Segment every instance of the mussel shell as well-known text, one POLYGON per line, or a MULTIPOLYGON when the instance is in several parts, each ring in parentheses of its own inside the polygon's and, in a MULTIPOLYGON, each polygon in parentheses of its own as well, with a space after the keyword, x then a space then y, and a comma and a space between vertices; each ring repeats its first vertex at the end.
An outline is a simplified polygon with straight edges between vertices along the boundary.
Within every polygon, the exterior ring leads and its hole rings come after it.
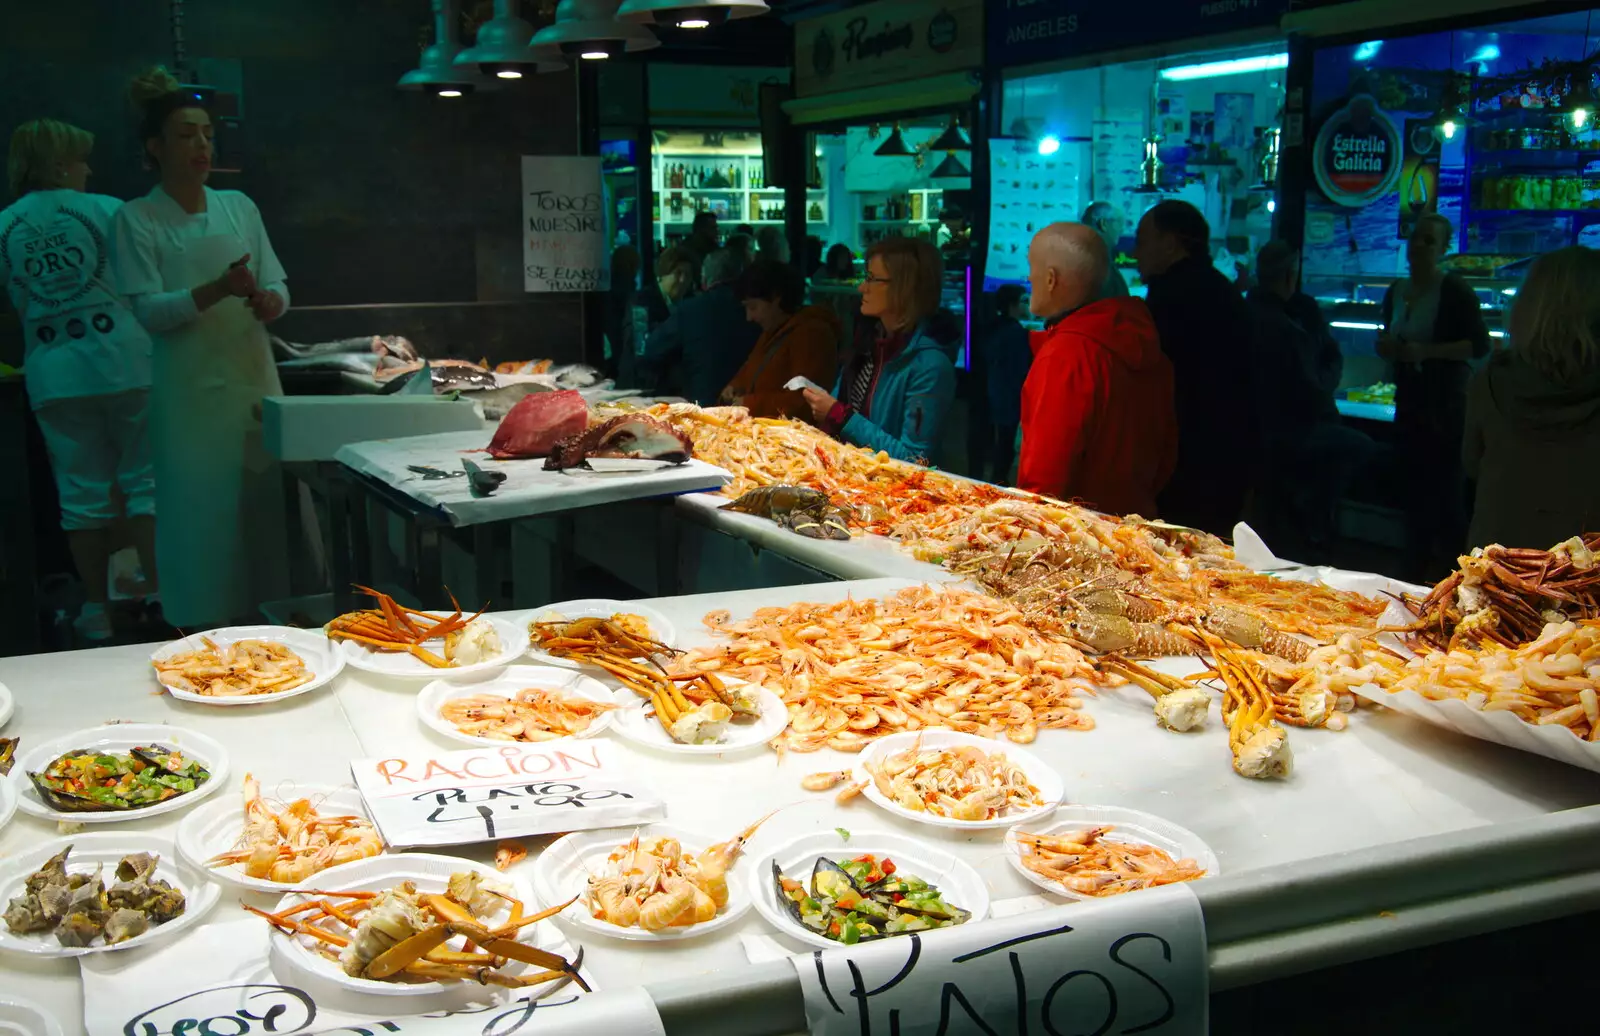
POLYGON ((772 869, 774 888, 780 902, 784 905, 795 922, 804 926, 800 904, 792 899, 783 887, 783 874, 781 868, 777 862, 773 860, 772 869))
POLYGON ((43 774, 29 771, 28 776, 34 785, 42 801, 51 808, 61 812, 92 812, 131 809, 131 804, 109 805, 80 794, 51 787, 45 782, 48 778, 43 774))
MULTIPOLYGON (((170 759, 176 750, 157 744, 147 746, 141 746, 130 749, 128 754, 151 765, 170 772, 177 773, 170 766, 170 759)), ((184 755, 185 767, 194 760, 184 755)))
POLYGON ((812 896, 824 896, 830 899, 838 898, 826 892, 819 884, 819 880, 822 875, 830 875, 827 880, 831 881, 835 875, 861 896, 866 894, 862 887, 837 863, 824 857, 819 857, 814 864, 810 885, 812 896))

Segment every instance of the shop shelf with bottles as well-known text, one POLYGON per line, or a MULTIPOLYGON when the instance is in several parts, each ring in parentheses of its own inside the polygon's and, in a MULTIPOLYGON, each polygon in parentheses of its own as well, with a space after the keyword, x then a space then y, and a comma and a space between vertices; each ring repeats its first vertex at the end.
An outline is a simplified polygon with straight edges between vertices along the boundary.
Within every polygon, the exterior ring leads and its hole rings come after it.
MULTIPOLYGON (((760 155, 720 152, 660 152, 653 156, 654 205, 652 214, 657 242, 686 235, 698 212, 713 211, 724 224, 780 225, 785 222, 784 189, 765 185, 763 160, 760 155)), ((807 189, 807 224, 821 224, 827 222, 828 194, 826 182, 807 189)))

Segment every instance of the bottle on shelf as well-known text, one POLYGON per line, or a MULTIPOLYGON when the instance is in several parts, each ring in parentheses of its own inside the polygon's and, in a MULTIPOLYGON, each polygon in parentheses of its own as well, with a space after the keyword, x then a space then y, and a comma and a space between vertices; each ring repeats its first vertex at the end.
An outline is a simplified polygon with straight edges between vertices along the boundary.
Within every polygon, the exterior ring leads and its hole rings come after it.
POLYGON ((809 207, 807 215, 808 220, 812 222, 821 222, 823 219, 823 213, 822 208, 819 202, 813 201, 809 207))

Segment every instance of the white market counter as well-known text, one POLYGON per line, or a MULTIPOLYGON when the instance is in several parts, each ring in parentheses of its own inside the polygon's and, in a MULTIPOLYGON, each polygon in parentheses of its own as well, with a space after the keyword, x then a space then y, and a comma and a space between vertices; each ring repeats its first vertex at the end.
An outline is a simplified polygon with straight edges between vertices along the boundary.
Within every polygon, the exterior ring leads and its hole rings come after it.
MULTIPOLYGON (((1070 802, 1131 806, 1183 824, 1208 842, 1220 860, 1219 876, 1194 883, 1207 923, 1213 990, 1600 907, 1600 775, 1448 733, 1395 713, 1364 708, 1343 731, 1291 729, 1295 771, 1286 781, 1251 781, 1235 776, 1215 708, 1204 731, 1180 735, 1157 729, 1147 696, 1129 687, 1086 701, 1095 731, 1042 731, 1030 749, 1059 770, 1070 802)), ((274 704, 239 708, 191 706, 157 694, 147 667, 148 646, 0 659, 0 678, 15 694, 18 710, 3 732, 28 744, 114 719, 172 723, 214 736, 232 753, 229 795, 247 770, 263 780, 348 783, 350 759, 457 747, 419 724, 413 701, 423 683, 383 679, 348 667, 330 688, 274 704)), ((830 751, 777 758, 767 749, 729 756, 666 756, 617 740, 635 769, 664 792, 669 822, 723 838, 779 804, 798 803, 773 817, 750 844, 746 858, 811 829, 885 830, 938 844, 974 865, 997 900, 1035 893, 1002 859, 999 831, 970 835, 899 820, 863 799, 839 808, 830 795, 801 792, 801 776, 852 762, 830 751)), ((749 963, 740 936, 776 934, 754 911, 721 932, 674 944, 634 943, 563 932, 586 949, 585 967, 601 990, 647 986, 671 1034, 784 1033, 805 1025, 795 973, 786 960, 749 963)), ((744 616, 759 606, 880 595, 905 583, 904 579, 815 584, 651 601, 679 630, 679 647, 710 642, 700 620, 712 608, 744 616)), ((5 984, 48 1006, 69 1033, 83 1031, 81 981, 76 963, 7 956, 0 960, 5 984)), ((20 813, 0 833, 0 855, 17 854, 55 836, 54 825, 20 813)), ((173 835, 184 811, 112 827, 173 835)), ((229 889, 205 925, 238 920, 237 893, 229 889)), ((181 960, 190 933, 166 944, 167 960, 181 960)), ((486 861, 493 846, 475 844, 455 852, 486 861)), ((535 854, 548 840, 528 840, 535 854)), ((779 938, 794 953, 804 945, 779 938)))

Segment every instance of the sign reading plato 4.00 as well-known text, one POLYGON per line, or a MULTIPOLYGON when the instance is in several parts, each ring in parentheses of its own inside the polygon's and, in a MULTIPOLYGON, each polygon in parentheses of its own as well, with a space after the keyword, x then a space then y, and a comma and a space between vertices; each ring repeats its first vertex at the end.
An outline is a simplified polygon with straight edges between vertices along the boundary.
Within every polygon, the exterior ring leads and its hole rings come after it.
POLYGON ((518 744, 354 761, 351 766, 355 781, 386 842, 395 847, 455 845, 510 837, 634 825, 664 818, 665 804, 626 768, 613 745, 597 740, 566 740, 545 744, 518 744))

